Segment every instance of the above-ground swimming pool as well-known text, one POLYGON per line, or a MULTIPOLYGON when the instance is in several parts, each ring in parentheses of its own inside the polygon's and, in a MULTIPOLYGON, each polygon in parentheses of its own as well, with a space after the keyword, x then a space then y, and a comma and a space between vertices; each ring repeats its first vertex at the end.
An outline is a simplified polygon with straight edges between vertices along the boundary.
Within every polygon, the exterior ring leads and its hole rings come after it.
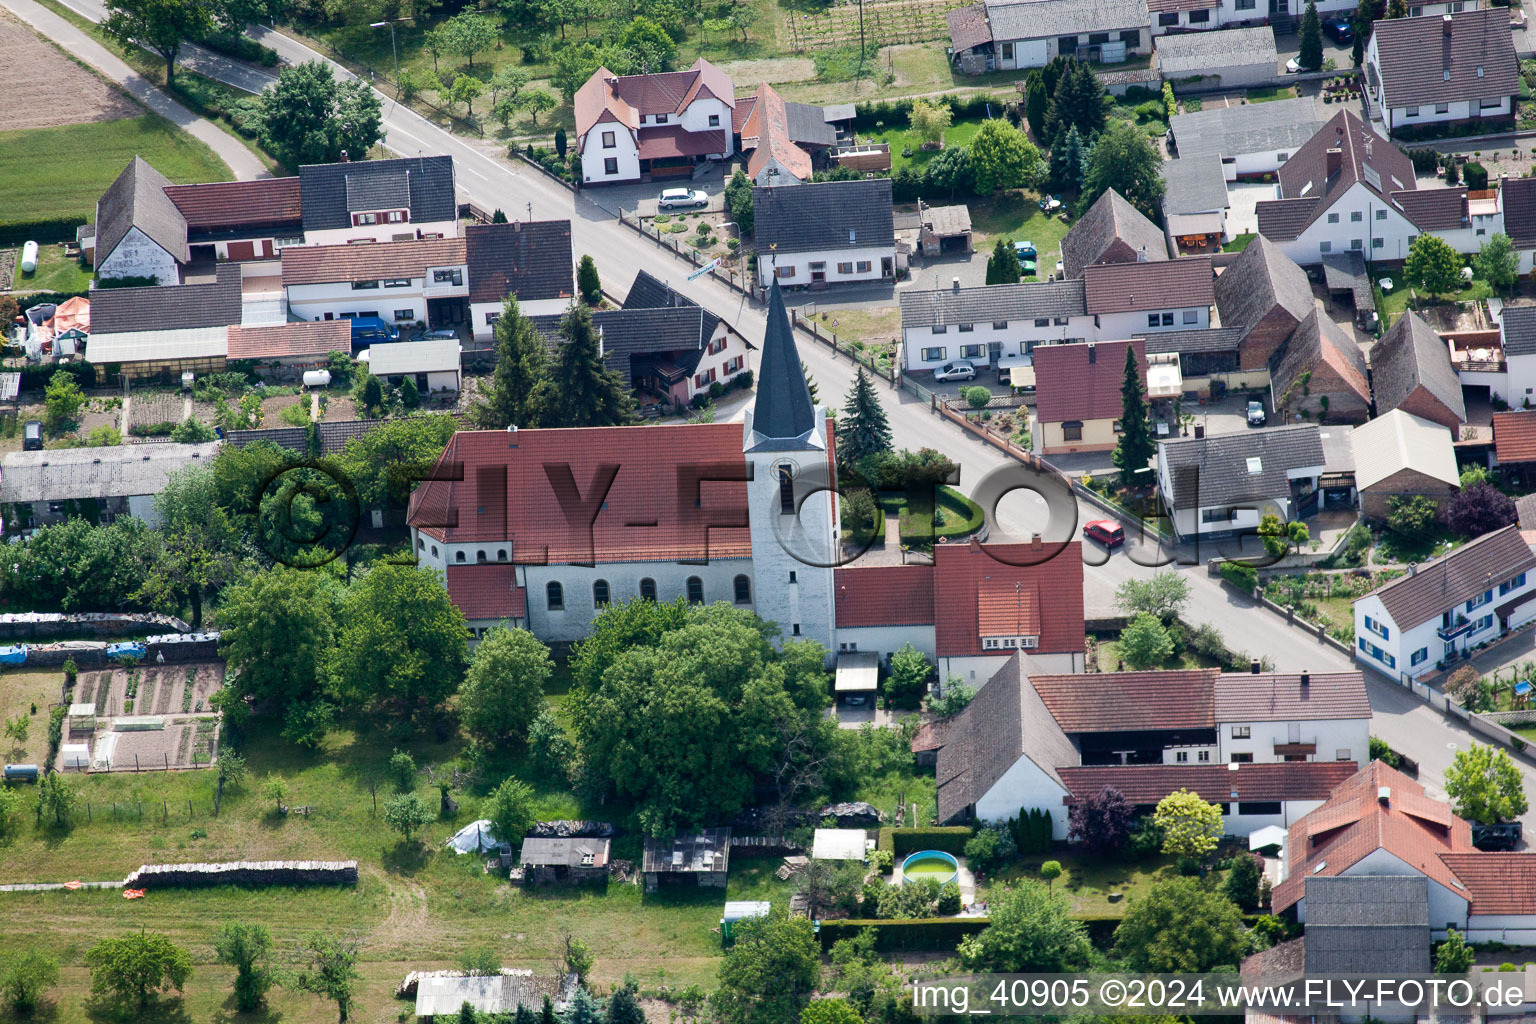
POLYGON ((903 881, 910 880, 924 881, 931 879, 940 885, 957 880, 958 873, 958 863, 955 857, 942 851, 929 850, 912 853, 903 862, 902 867, 903 881))

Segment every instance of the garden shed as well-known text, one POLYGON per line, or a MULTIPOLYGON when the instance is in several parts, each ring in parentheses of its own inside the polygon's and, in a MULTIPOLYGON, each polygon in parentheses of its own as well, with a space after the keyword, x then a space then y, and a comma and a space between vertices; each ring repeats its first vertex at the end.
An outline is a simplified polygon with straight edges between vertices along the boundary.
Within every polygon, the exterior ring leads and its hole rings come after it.
POLYGON ((644 842, 642 865, 646 891, 654 891, 663 880, 691 880, 698 885, 723 888, 727 881, 731 835, 730 828, 716 828, 689 835, 680 835, 670 838, 648 837, 644 842))
POLYGON ((870 842, 864 829, 817 828, 814 832, 812 854, 814 860, 836 860, 859 861, 865 860, 870 842))
POLYGON ((611 843, 609 839, 584 837, 564 838, 542 838, 530 837, 523 840, 520 856, 524 885, 573 883, 603 880, 607 877, 611 843))
POLYGON ((743 920, 765 917, 770 914, 771 904, 767 901, 726 901, 720 926, 723 943, 729 943, 733 938, 733 925, 743 920))

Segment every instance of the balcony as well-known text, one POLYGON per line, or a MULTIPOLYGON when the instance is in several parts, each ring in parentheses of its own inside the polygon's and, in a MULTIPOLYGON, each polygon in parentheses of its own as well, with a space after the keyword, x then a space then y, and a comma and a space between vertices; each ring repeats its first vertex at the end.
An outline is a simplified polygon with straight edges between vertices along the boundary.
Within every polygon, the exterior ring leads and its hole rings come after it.
POLYGON ((1477 623, 1463 615, 1458 615, 1456 621, 1450 625, 1443 625, 1436 630, 1437 636, 1443 641, 1450 641, 1471 634, 1477 623))
POLYGON ((1314 756, 1317 752, 1317 746, 1316 741, 1310 742, 1276 742, 1273 746, 1273 752, 1276 757, 1297 756, 1314 756))

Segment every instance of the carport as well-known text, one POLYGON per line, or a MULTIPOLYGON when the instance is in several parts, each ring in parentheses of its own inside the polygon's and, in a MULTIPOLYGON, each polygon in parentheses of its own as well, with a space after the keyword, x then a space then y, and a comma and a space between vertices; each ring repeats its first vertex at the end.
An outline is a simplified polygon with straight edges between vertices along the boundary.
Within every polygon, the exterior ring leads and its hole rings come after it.
POLYGON ((945 253, 970 253, 972 249, 972 228, 968 206, 963 205, 932 207, 922 206, 920 201, 920 220, 919 243, 922 253, 929 256, 945 253))
POLYGON ((871 699, 878 687, 878 655, 873 652, 849 652, 838 655, 834 687, 835 695, 839 702, 862 704, 871 699))

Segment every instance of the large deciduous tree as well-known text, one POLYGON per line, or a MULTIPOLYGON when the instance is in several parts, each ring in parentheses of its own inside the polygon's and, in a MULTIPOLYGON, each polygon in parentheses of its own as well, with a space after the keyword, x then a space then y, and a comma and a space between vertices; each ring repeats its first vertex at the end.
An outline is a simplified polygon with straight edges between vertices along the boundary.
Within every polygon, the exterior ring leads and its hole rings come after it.
POLYGON ((271 937, 265 925, 228 922, 214 937, 214 948, 218 962, 236 969, 234 988, 237 1009, 241 1012, 253 1012, 264 1003, 267 991, 276 983, 276 975, 271 963, 271 937))
POLYGON ((361 160, 381 136, 382 109, 379 100, 360 78, 337 83, 330 66, 318 60, 283 68, 275 85, 260 97, 262 140, 278 159, 292 169, 304 164, 327 163, 338 161, 343 151, 361 160))
POLYGON ((517 779, 510 777, 502 782, 492 794, 488 817, 491 827, 491 833, 499 842, 517 845, 537 821, 533 808, 534 793, 529 786, 517 779))
POLYGON ((1519 275, 1519 255, 1508 235, 1498 232, 1488 238, 1473 259, 1473 266, 1476 273, 1502 292, 1506 291, 1514 285, 1519 275))
POLYGON ((1120 791, 1112 787, 1106 786, 1091 796, 1073 805, 1069 810, 1068 838, 1082 843, 1085 850, 1093 854, 1102 856, 1120 851, 1130 834, 1134 815, 1132 806, 1120 791))
POLYGON ((735 927, 735 941, 720 964, 716 1004, 722 1024, 794 1024, 820 982, 821 951, 809 918, 789 916, 782 908, 775 908, 768 916, 740 921, 735 927))
POLYGON ((1135 669, 1151 669, 1158 666, 1173 653, 1173 645, 1166 628, 1156 616, 1143 612, 1135 615, 1122 631, 1118 640, 1117 651, 1126 664, 1135 669))
POLYGON ((976 191, 985 196, 1006 190, 1030 187, 1040 178, 1041 158, 1038 150, 1021 130, 1008 123, 1004 118, 986 120, 973 139, 969 148, 976 191))
POLYGON ((38 949, 21 948, 13 944, 7 952, 0 955, 0 990, 6 1002, 17 1015, 23 1017, 31 1015, 38 1007, 43 993, 57 984, 60 976, 59 964, 56 958, 38 949))
POLYGON ((158 992, 167 989, 181 990, 193 972, 193 963, 189 952, 175 945, 168 937, 157 933, 130 933, 122 936, 101 939, 85 954, 85 961, 91 972, 93 993, 99 996, 132 1002, 136 1008, 145 1009, 158 992))
POLYGON ((473 61, 476 54, 489 49, 496 44, 497 32, 491 19, 473 9, 465 10, 442 23, 440 29, 444 34, 443 42, 449 52, 466 58, 469 67, 473 68, 473 61))
POLYGON ((526 738, 530 726, 543 706, 543 688, 553 669, 548 648, 527 630, 498 627, 487 633, 476 648, 460 692, 459 705, 464 724, 472 734, 489 743, 498 745, 526 738))
POLYGON ((1461 266, 1461 259, 1453 248, 1439 236, 1426 232, 1416 237, 1411 244, 1408 256, 1404 265, 1404 273, 1408 281, 1431 295, 1449 294, 1457 288, 1461 266))
POLYGON ((191 605, 193 627, 202 626, 205 596, 216 596, 219 590, 239 576, 246 555, 239 531, 217 500, 217 488, 212 465, 189 467, 172 474, 162 491, 153 499, 165 545, 161 558, 146 570, 144 589, 161 603, 186 599, 191 605))
POLYGON ((1455 810, 1458 815, 1486 825, 1517 820, 1528 808, 1520 770, 1507 753, 1487 745, 1473 743, 1469 749, 1457 752, 1450 767, 1445 774, 1445 790, 1455 803, 1455 810))
POLYGON ((356 940, 335 938, 316 932, 310 938, 304 949, 304 960, 297 977, 297 987, 333 1001, 337 1004, 339 1024, 347 1024, 354 1000, 353 987, 361 975, 356 968, 359 946, 356 940))
POLYGON ((1024 880, 1015 886, 989 897, 989 926, 981 932, 964 939, 959 944, 960 959, 966 970, 999 973, 1069 973, 1083 970, 1092 961, 1092 947, 1085 925, 1073 917, 1071 901, 1067 895, 1054 893, 1047 885, 1033 880, 1024 880))
POLYGON ((217 5, 209 0, 109 0, 106 7, 107 17, 102 26, 106 31, 126 43, 142 45, 159 55, 165 61, 167 85, 173 84, 176 61, 184 43, 202 38, 214 28, 217 5))
POLYGON ((1473 538, 1515 523, 1519 517, 1513 499, 1488 482, 1481 482, 1460 491, 1445 504, 1443 514, 1446 525, 1457 534, 1467 538, 1473 538))
POLYGON ((1117 192, 1139 211, 1155 222, 1159 220, 1165 187, 1161 171, 1161 158, 1144 133, 1134 125, 1121 121, 1110 126, 1095 142, 1084 176, 1083 194, 1080 204, 1085 210, 1111 189, 1117 192))
POLYGON ((1134 578, 1124 581, 1115 589, 1115 603, 1128 614, 1133 615, 1144 612, 1154 615, 1165 622, 1170 622, 1178 616, 1189 600, 1189 587, 1187 579, 1180 573, 1171 571, 1157 572, 1147 579, 1134 578))
POLYGON ((1221 895, 1203 890, 1195 878, 1176 878, 1156 883, 1147 895, 1133 904, 1116 930, 1115 952, 1132 970, 1152 972, 1206 972, 1221 967, 1235 968, 1246 947, 1246 934, 1238 907, 1221 895))
POLYGON ((1181 788, 1163 798, 1157 806, 1152 820, 1163 835, 1163 852, 1174 856, 1203 857, 1215 850, 1223 833, 1223 824, 1220 807, 1202 800, 1197 794, 1181 788))
POLYGON ((339 695, 361 705, 379 707, 391 703, 412 714, 432 713, 457 690, 466 657, 467 633, 462 616, 449 600, 440 574, 430 568, 387 564, 375 565, 347 596, 328 668, 331 685, 339 695))

